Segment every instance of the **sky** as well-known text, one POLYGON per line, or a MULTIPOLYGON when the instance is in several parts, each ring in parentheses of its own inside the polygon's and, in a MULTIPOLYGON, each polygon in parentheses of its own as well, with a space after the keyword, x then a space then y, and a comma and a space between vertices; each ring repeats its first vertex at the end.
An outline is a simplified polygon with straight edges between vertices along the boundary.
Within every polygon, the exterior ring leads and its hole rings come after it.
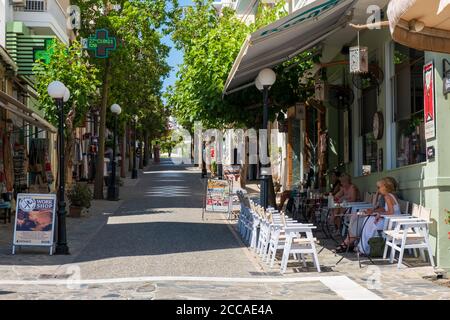
MULTIPOLYGON (((171 48, 168 60, 168 64, 172 67, 172 70, 169 77, 164 81, 163 87, 163 91, 166 91, 167 86, 174 84, 174 83, 176 79, 176 74, 178 69, 178 65, 180 65, 183 61, 183 57, 182 52, 179 51, 174 48, 174 45, 170 38, 170 36, 165 36, 163 40, 163 42, 171 48)), ((179 0, 179 5, 181 6, 185 6, 192 5, 192 1, 190 0, 179 0)))

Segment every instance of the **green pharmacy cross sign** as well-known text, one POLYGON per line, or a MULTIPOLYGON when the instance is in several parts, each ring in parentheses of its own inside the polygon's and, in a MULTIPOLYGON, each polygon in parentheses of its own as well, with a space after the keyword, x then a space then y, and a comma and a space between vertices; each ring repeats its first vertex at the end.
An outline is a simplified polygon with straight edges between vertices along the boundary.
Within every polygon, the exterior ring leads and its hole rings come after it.
POLYGON ((116 50, 116 41, 115 37, 109 37, 108 30, 104 29, 97 29, 95 36, 91 35, 88 39, 85 39, 84 48, 88 50, 95 51, 95 57, 100 58, 107 58, 110 51, 116 50))
POLYGON ((47 38, 49 39, 45 39, 44 46, 44 47, 33 48, 33 55, 34 61, 42 61, 46 64, 49 64, 54 50, 52 47, 54 40, 53 38, 47 38))

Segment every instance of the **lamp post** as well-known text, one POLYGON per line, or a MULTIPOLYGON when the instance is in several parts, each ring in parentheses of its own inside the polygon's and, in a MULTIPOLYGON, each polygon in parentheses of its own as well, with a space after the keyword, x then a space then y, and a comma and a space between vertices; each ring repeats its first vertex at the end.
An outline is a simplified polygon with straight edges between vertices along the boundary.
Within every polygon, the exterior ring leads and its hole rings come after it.
POLYGON ((136 149, 137 151, 136 144, 136 130, 138 118, 137 114, 136 116, 135 114, 133 118, 134 122, 134 139, 133 144, 134 142, 133 163, 132 175, 131 178, 133 179, 137 179, 138 173, 137 174, 136 161, 136 149))
POLYGON ((117 120, 118 116, 121 112, 121 107, 117 104, 113 104, 110 108, 111 111, 114 115, 114 121, 113 144, 113 150, 112 163, 111 171, 110 182, 108 186, 107 196, 107 200, 113 201, 117 201, 119 198, 119 190, 116 185, 116 151, 117 129, 117 120))
MULTIPOLYGON (((259 72, 258 76, 255 80, 255 85, 259 90, 263 92, 263 118, 262 129, 267 131, 268 117, 268 96, 270 88, 276 81, 276 74, 272 69, 266 68, 259 72)), ((260 172, 261 179, 262 181, 260 190, 260 194, 261 204, 264 208, 268 208, 269 188, 269 181, 271 173, 270 163, 261 165, 260 172)), ((266 143, 267 156, 270 160, 269 149, 266 143)), ((267 139, 268 142, 268 136, 267 139)))
POLYGON ((59 185, 57 223, 58 224, 57 231, 57 243, 55 251, 55 254, 62 254, 66 255, 70 254, 67 244, 66 225, 66 214, 65 191, 65 166, 64 143, 64 102, 68 101, 70 97, 70 92, 61 81, 54 81, 49 84, 47 89, 49 96, 53 98, 57 106, 59 113, 58 133, 59 137, 59 185))

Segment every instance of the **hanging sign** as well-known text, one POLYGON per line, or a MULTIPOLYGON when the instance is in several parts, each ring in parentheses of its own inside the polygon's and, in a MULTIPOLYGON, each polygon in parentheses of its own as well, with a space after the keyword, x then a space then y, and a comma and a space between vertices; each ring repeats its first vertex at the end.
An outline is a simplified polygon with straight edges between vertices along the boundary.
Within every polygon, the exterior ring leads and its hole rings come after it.
POLYGON ((17 194, 16 211, 17 212, 15 220, 13 244, 13 255, 15 252, 15 246, 50 246, 50 254, 52 254, 54 234, 54 229, 56 206, 56 194, 17 194))
POLYGON ((228 180, 220 180, 208 179, 207 185, 206 196, 206 200, 205 207, 206 211, 221 212, 229 212, 230 194, 230 186, 228 180))
POLYGON ((424 66, 423 70, 424 92, 424 110, 425 132, 425 139, 431 139, 435 137, 435 92, 434 69, 434 62, 429 62, 424 66))
POLYGON ((95 35, 91 35, 88 39, 82 39, 83 48, 95 52, 95 57, 100 58, 109 58, 109 51, 116 50, 116 37, 109 37, 109 33, 107 29, 97 29, 95 35))
POLYGON ((366 47, 355 46, 350 48, 349 58, 350 58, 349 64, 350 66, 350 73, 367 73, 368 71, 368 48, 366 47))

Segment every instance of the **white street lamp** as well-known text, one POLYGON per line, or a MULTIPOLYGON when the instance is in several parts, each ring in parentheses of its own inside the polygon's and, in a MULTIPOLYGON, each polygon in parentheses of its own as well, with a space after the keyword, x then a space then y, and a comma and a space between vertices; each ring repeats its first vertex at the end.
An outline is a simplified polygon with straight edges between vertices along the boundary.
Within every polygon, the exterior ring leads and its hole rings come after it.
POLYGON ((62 82, 58 81, 53 81, 48 86, 47 91, 50 97, 54 99, 59 112, 58 126, 59 146, 59 183, 58 206, 58 217, 57 221, 58 225, 57 230, 57 244, 55 250, 55 254, 62 254, 66 255, 69 254, 69 248, 67 244, 66 223, 65 182, 65 175, 64 134, 64 121, 65 117, 63 104, 70 98, 70 92, 62 82))
POLYGON ((119 189, 116 185, 116 151, 117 129, 117 120, 118 116, 121 112, 121 107, 117 104, 112 104, 110 108, 111 111, 114 115, 114 121, 113 144, 113 154, 111 166, 111 174, 107 192, 107 199, 111 201, 117 201, 119 198, 119 189))
POLYGON ((62 82, 58 81, 52 81, 48 86, 48 90, 47 90, 50 97, 51 97, 54 99, 63 99, 67 88, 65 86, 62 82))
POLYGON ((121 109, 120 105, 116 104, 112 104, 110 108, 111 112, 117 115, 119 115, 121 113, 121 109))
MULTIPOLYGON (((266 68, 261 70, 255 80, 255 85, 259 90, 263 92, 263 118, 262 129, 267 131, 268 119, 268 95, 270 87, 275 83, 276 79, 276 75, 274 71, 270 68, 266 68)), ((270 168, 270 164, 262 165, 260 174, 262 178, 262 182, 260 190, 260 195, 261 203, 264 208, 268 208, 269 188, 269 184, 271 172, 270 168)), ((266 146, 266 150, 268 150, 268 146, 266 146)), ((268 151, 266 154, 268 155, 268 151)))

